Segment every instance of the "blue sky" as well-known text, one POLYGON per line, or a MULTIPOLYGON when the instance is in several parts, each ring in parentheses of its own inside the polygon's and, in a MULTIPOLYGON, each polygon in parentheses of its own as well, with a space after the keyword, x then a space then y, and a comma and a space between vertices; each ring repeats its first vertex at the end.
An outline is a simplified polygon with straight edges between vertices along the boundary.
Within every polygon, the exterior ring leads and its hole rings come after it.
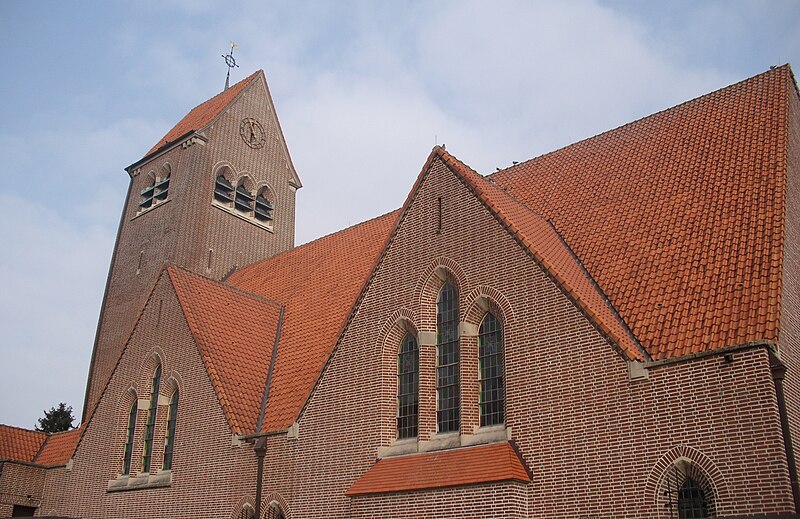
POLYGON ((800 3, 793 1, 492 1, 370 2, 366 1, 216 2, 212 0, 72 2, 7 0, 0 3, 0 47, 6 60, 0 86, 2 113, 0 127, 0 272, 5 286, 0 299, 0 423, 33 427, 44 409, 65 401, 80 415, 94 332, 127 181, 123 168, 138 159, 191 108, 222 90, 226 70, 221 57, 237 41, 235 81, 264 68, 293 160, 305 187, 298 192, 297 240, 299 244, 401 206, 431 147, 438 142, 483 174, 550 151, 788 62, 800 68, 800 3))

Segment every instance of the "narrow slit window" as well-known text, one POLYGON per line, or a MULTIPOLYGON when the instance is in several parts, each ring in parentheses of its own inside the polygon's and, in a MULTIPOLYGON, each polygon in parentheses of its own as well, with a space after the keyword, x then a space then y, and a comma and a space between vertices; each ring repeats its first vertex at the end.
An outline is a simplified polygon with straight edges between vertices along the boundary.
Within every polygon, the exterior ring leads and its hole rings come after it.
POLYGON ((150 407, 148 412, 144 440, 142 472, 149 472, 152 455, 153 439, 157 414, 158 400, 161 372, 160 364, 156 369, 153 377, 150 402, 150 407))
POLYGON ((460 360, 458 292, 450 283, 446 283, 440 292, 437 304, 437 429, 439 433, 456 431, 460 430, 460 377, 459 370, 460 360))
POLYGON ((179 393, 176 388, 170 400, 169 406, 166 439, 163 466, 163 470, 170 470, 172 465, 172 460, 174 448, 176 428, 177 412, 179 397, 179 393))
POLYGON ((407 333, 402 342, 398 356, 398 407, 397 424, 398 438, 412 438, 417 436, 418 426, 418 390, 419 368, 419 352, 416 337, 407 333))
POLYGON ((224 204, 229 205, 233 202, 233 197, 234 187, 223 175, 219 175, 216 179, 214 193, 214 199, 224 204))
POLYGON ((130 474, 131 466, 131 460, 133 448, 133 444, 135 433, 135 428, 138 408, 136 400, 131 407, 129 414, 126 432, 126 439, 123 462, 123 475, 127 475, 130 474))
POLYGON ((480 426, 496 425, 504 423, 504 376, 503 337, 500 323, 492 313, 487 313, 480 325, 478 338, 479 346, 480 408, 480 426))

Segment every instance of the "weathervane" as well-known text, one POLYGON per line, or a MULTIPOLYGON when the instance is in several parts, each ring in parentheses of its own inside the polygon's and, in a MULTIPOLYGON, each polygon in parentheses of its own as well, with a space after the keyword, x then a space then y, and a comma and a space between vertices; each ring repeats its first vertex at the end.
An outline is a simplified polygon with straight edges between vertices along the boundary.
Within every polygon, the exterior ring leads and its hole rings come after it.
POLYGON ((231 41, 231 49, 229 54, 222 56, 228 68, 225 85, 225 90, 229 89, 230 72, 232 68, 239 67, 233 56, 234 49, 238 47, 235 42, 231 41))

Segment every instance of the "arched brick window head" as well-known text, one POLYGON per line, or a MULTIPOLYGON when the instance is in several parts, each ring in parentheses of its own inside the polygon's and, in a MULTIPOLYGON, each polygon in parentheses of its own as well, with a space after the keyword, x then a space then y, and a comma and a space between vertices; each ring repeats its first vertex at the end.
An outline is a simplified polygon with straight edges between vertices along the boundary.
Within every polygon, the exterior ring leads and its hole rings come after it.
POLYGON ((158 404, 158 399, 161 375, 161 365, 158 365, 153 375, 150 403, 146 425, 144 441, 142 469, 143 472, 149 472, 152 455, 153 441, 158 404))
POLYGON ((459 373, 460 355, 459 332, 458 328, 459 318, 458 292, 452 284, 446 283, 440 291, 437 304, 437 429, 439 433, 458 431, 460 427, 460 378, 459 373))
POLYGON ((397 433, 399 439, 416 437, 418 433, 418 392, 419 370, 419 351, 416 338, 408 332, 402 340, 398 355, 398 394, 397 433))
POLYGON ((498 425, 504 423, 504 357, 502 328, 497 318, 491 313, 487 313, 481 322, 478 339, 479 347, 480 404, 480 426, 498 425))
POLYGON ((674 516, 680 519, 700 519, 716 517, 715 494, 714 489, 705 472, 690 460, 684 458, 678 460, 668 469, 663 482, 663 495, 665 499, 664 507, 669 511, 670 517, 674 516))

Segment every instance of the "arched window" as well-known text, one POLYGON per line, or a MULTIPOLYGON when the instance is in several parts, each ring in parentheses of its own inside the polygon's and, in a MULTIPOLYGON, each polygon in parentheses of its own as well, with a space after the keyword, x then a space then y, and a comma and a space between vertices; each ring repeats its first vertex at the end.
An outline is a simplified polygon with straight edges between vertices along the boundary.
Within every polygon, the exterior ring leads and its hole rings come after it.
POLYGON ((265 187, 260 190, 258 195, 255 200, 255 208, 254 215, 255 219, 265 223, 270 223, 273 219, 273 211, 274 207, 271 199, 271 195, 268 188, 265 187))
POLYGON ((140 192, 139 213, 166 201, 168 195, 170 180, 170 167, 166 163, 162 168, 158 176, 151 172, 149 176, 148 184, 140 192))
POLYGON ((127 475, 130 474, 132 453, 133 449, 133 444, 135 433, 135 429, 138 407, 135 399, 130 409, 126 432, 126 439, 123 463, 123 475, 127 475))
POLYGON ((492 313, 487 313, 480 325, 478 338, 479 348, 480 416, 480 426, 501 425, 504 421, 504 370, 502 329, 498 320, 492 313))
POLYGON ((214 192, 214 200, 219 202, 229 207, 233 203, 234 195, 234 187, 226 178, 222 173, 216 177, 214 192))
POLYGON ((167 471, 171 469, 175 438, 176 427, 177 411, 179 396, 179 390, 176 388, 172 395, 169 406, 166 437, 164 454, 163 469, 167 471))
POLYGON ((440 433, 445 432, 458 431, 460 427, 460 382, 459 369, 460 355, 459 332, 458 328, 459 318, 458 292, 450 283, 446 283, 441 289, 437 303, 437 429, 440 433))
POLYGON ((248 190, 243 179, 236 188, 235 193, 234 208, 238 211, 249 214, 253 213, 253 207, 255 199, 252 192, 248 190))
POLYGON ((144 440, 142 471, 149 472, 152 455, 153 439, 157 414, 158 401, 161 373, 161 366, 158 365, 153 376, 150 403, 147 418, 144 440))
POLYGON ((692 478, 687 478, 679 489, 678 498, 678 515, 679 519, 703 519, 709 517, 708 505, 704 491, 700 484, 692 478))
POLYGON ((419 352, 416 338, 409 333, 403 338, 398 355, 398 399, 397 430, 398 438, 412 438, 417 436, 418 426, 418 391, 419 369, 419 352))

